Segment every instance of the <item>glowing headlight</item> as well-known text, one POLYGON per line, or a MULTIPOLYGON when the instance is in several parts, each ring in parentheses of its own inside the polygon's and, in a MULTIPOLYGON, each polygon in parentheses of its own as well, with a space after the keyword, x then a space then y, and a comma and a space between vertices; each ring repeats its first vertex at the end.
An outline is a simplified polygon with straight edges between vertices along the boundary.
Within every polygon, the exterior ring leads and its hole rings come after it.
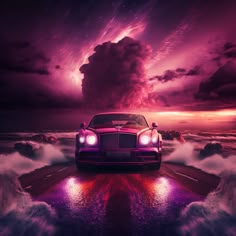
POLYGON ((155 135, 153 136, 152 137, 152 143, 157 143, 158 139, 159 138, 155 135))
POLYGON ((89 134, 86 138, 86 143, 89 145, 95 145, 97 142, 97 136, 94 134, 89 134))
POLYGON ((140 144, 145 145, 149 144, 151 140, 151 137, 149 135, 145 134, 143 134, 142 136, 141 134, 139 141, 140 139, 140 144))
POLYGON ((85 141, 85 137, 84 136, 80 136, 79 138, 79 142, 82 143, 86 142, 85 141))

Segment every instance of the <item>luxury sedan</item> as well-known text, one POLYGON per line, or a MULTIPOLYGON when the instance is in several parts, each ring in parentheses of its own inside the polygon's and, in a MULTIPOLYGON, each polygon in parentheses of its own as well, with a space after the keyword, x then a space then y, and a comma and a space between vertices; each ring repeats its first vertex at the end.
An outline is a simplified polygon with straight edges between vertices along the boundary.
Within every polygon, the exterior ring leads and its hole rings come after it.
POLYGON ((102 113, 94 116, 87 127, 85 123, 81 123, 79 131, 76 136, 76 143, 75 158, 78 169, 86 165, 142 165, 147 165, 156 169, 160 169, 161 161, 162 137, 158 131, 156 123, 152 123, 152 127, 149 126, 144 116, 139 114, 125 113, 102 113))

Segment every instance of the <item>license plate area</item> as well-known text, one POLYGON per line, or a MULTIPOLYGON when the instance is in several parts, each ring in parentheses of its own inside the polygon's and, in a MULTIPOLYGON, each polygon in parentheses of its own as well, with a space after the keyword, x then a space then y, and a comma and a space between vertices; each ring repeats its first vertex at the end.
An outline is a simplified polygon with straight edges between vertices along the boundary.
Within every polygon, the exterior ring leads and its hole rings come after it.
POLYGON ((112 157, 115 158, 123 158, 127 157, 127 158, 131 156, 131 153, 129 152, 106 152, 106 156, 112 158, 112 157))

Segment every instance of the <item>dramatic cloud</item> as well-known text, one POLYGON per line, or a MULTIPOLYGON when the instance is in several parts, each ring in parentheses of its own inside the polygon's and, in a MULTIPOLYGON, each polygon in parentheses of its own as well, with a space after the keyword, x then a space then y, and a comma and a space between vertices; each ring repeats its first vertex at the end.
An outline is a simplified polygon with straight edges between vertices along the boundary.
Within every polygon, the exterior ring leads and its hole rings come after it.
POLYGON ((148 106, 151 107, 149 108, 154 107, 158 105, 159 107, 162 106, 166 107, 170 107, 170 105, 166 96, 161 94, 160 92, 160 96, 158 92, 152 92, 154 93, 149 93, 148 96, 148 106))
POLYGON ((202 70, 201 66, 197 65, 189 68, 177 67, 179 68, 164 71, 162 75, 159 75, 149 78, 149 88, 148 103, 151 109, 155 109, 156 107, 164 109, 166 108, 168 109, 171 107, 179 110, 179 109, 183 110, 187 106, 196 106, 195 101, 194 94, 196 93, 199 86, 199 82, 201 81, 200 77, 202 77, 202 70))
POLYGON ((55 80, 50 80, 49 75, 42 75, 25 73, 21 76, 22 73, 10 72, 12 73, 2 73, 0 83, 0 94, 1 92, 0 100, 0 104, 1 108, 36 108, 71 107, 80 107, 81 101, 79 98, 79 93, 77 97, 73 94, 68 94, 56 88, 58 84, 55 80))
MULTIPOLYGON (((160 109, 167 107, 171 109, 188 109, 192 106, 196 109, 209 109, 209 104, 215 100, 204 99, 202 95, 206 92, 199 89, 199 85, 206 82, 206 78, 210 78, 219 68, 236 58, 235 10, 235 0, 207 1, 195 0, 191 1, 181 0, 164 1, 154 0, 147 1, 141 0, 136 2, 113 0, 115 1, 102 0, 98 2, 69 0, 32 2, 25 0, 18 2, 10 0, 0 2, 1 30, 0 48, 1 52, 0 59, 0 104, 2 108, 13 107, 17 108, 80 107, 83 93, 87 106, 109 108, 130 107, 142 104, 144 106, 148 105, 160 109), (142 50, 137 53, 134 49, 130 55, 130 47, 123 45, 131 42, 123 42, 123 37, 129 37, 144 43, 137 43, 142 50), (142 54, 146 44, 151 46, 153 52, 142 54), (150 54, 150 61, 145 60, 150 54), (201 99, 195 99, 194 94, 201 99)), ((224 93, 230 88, 227 82, 226 87, 214 88, 218 97, 225 97, 224 93)), ((220 107, 224 108, 223 101, 220 107)))
POLYGON ((147 85, 144 66, 146 61, 150 55, 151 52, 150 47, 138 41, 128 37, 125 38, 116 43, 107 42, 101 45, 99 45, 95 48, 95 52, 89 59, 89 63, 82 66, 79 70, 85 75, 82 84, 82 90, 85 102, 90 106, 97 108, 108 108, 131 107, 135 107, 142 104, 147 95, 147 85))
POLYGON ((1 54, 0 57, 0 70, 2 73, 5 72, 11 72, 26 73, 44 75, 48 75, 50 74, 48 66, 49 66, 50 59, 42 52, 38 50, 28 42, 26 41, 18 41, 14 42, 4 42, 0 43, 1 54))
POLYGON ((159 81, 164 82, 162 83, 169 81, 170 81, 178 77, 178 73, 177 75, 176 71, 171 70, 167 70, 162 76, 156 76, 153 78, 150 79, 152 80, 157 79, 159 81))
POLYGON ((217 63, 217 66, 220 67, 227 63, 227 62, 231 62, 235 60, 236 58, 236 44, 232 42, 224 42, 226 43, 222 43, 219 47, 217 47, 211 51, 210 50, 210 54, 212 54, 214 56, 212 60, 217 63))
POLYGON ((148 80, 152 81, 157 80, 164 83, 170 81, 171 81, 177 78, 183 78, 185 76, 194 76, 199 75, 200 71, 200 66, 195 66, 195 67, 191 69, 188 72, 186 69, 182 68, 178 68, 175 70, 167 70, 162 74, 164 75, 158 75, 153 77, 148 80))
POLYGON ((227 42, 224 46, 224 55, 229 58, 236 58, 236 44, 235 44, 231 42, 227 42))
POLYGON ((226 103, 233 102, 236 100, 236 93, 235 95, 236 87, 236 67, 235 63, 231 62, 228 62, 223 66, 218 69, 209 79, 200 83, 199 89, 197 95, 196 93, 196 98, 205 100, 211 100, 222 101, 222 103, 226 103))
POLYGON ((186 74, 186 76, 192 76, 199 75, 201 70, 200 66, 195 66, 195 67, 189 70, 186 74))

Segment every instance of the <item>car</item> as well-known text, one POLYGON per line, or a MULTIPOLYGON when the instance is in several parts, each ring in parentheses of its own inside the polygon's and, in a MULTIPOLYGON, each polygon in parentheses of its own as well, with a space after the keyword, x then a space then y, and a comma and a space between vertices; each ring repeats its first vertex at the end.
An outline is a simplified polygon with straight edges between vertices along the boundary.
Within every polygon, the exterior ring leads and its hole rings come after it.
POLYGON ((75 160, 78 170, 82 167, 90 165, 99 166, 115 165, 118 166, 142 166, 147 165, 155 169, 159 169, 161 165, 162 155, 161 156, 162 146, 162 135, 157 131, 157 127, 156 123, 152 123, 152 127, 149 126, 144 116, 140 114, 126 113, 101 113, 93 116, 88 126, 84 123, 81 123, 80 128, 76 136, 76 141, 75 160))

